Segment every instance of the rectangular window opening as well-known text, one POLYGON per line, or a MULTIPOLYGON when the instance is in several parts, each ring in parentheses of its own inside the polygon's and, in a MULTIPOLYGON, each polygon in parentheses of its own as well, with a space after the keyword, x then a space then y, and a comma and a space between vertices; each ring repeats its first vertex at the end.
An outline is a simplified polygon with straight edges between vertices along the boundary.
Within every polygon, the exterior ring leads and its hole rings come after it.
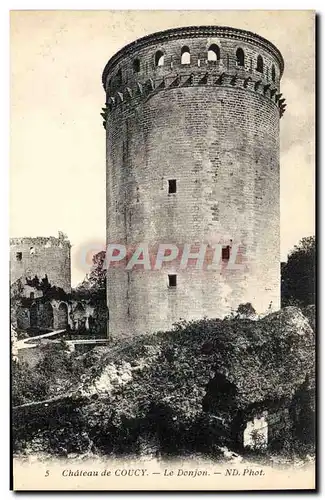
POLYGON ((171 179, 169 180, 168 181, 168 192, 169 194, 173 194, 176 193, 177 189, 176 183, 176 179, 171 179))
POLYGON ((171 274, 173 275, 168 275, 169 285, 169 287, 176 287, 177 285, 177 275, 175 274, 171 274))
POLYGON ((16 255, 16 260, 18 261, 22 261, 22 252, 17 252, 16 255))
POLYGON ((229 260, 230 258, 230 247, 229 245, 227 246, 222 248, 222 260, 229 260))

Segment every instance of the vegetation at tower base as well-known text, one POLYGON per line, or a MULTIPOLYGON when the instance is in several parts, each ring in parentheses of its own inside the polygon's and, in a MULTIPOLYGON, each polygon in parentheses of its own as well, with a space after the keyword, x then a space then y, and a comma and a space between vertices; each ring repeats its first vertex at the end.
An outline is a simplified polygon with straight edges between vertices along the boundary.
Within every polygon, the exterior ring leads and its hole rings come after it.
POLYGON ((298 453, 311 451, 313 447, 314 334, 308 321, 298 308, 289 307, 257 320, 236 317, 177 324, 173 330, 113 343, 109 350, 101 350, 79 357, 80 368, 72 387, 64 386, 64 390, 53 399, 54 392, 47 394, 48 401, 18 407, 13 409, 14 447, 16 452, 32 454, 40 452, 61 455, 89 453, 102 454, 133 454, 154 452, 160 455, 180 455, 188 453, 202 453, 217 456, 222 446, 243 452, 241 436, 247 421, 257 414, 266 410, 270 414, 288 410, 283 433, 276 434, 270 448, 298 453))

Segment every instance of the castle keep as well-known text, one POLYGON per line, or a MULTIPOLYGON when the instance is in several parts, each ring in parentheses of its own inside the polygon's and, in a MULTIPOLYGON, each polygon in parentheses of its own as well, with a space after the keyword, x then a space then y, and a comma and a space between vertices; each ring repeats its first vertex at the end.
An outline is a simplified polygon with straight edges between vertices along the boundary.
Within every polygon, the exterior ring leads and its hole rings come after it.
POLYGON ((32 279, 36 276, 41 280, 46 274, 50 284, 63 289, 67 293, 71 293, 71 246, 68 240, 62 236, 58 238, 52 237, 33 237, 10 238, 10 276, 11 284, 22 278, 24 282, 26 278, 32 279))
POLYGON ((242 303, 251 302, 258 313, 273 310, 280 307, 280 211, 279 174, 279 120, 286 106, 280 90, 280 81, 284 67, 282 55, 272 43, 253 33, 228 27, 199 26, 173 29, 146 36, 124 47, 109 60, 103 72, 103 83, 106 94, 106 104, 102 114, 106 131, 107 169, 107 242, 133 246, 144 242, 152 245, 162 243, 179 245, 204 243, 210 247, 221 241, 225 248, 222 254, 222 269, 216 270, 162 266, 161 270, 126 270, 120 267, 109 267, 107 275, 107 295, 110 313, 110 335, 118 336, 165 330, 181 318, 192 319, 221 317, 235 309, 242 303), (245 265, 239 270, 226 268, 235 243, 240 245, 239 258, 245 265))

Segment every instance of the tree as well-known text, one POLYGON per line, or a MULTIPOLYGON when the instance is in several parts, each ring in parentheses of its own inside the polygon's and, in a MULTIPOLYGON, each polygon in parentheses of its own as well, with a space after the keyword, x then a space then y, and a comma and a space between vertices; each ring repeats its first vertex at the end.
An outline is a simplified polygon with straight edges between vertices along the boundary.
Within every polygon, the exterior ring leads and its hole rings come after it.
POLYGON ((106 278, 105 255, 105 251, 102 251, 94 255, 92 268, 80 285, 76 289, 76 293, 87 296, 92 296, 96 295, 97 298, 101 298, 106 301, 106 278))
POLYGON ((107 331, 108 311, 106 297, 106 278, 105 255, 105 251, 102 251, 94 255, 92 268, 85 278, 72 293, 72 298, 76 300, 86 300, 91 305, 95 306, 95 312, 94 316, 89 318, 89 325, 91 332, 106 337, 107 331))
POLYGON ((93 264, 88 277, 89 282, 91 287, 95 287, 101 290, 106 290, 106 278, 105 255, 105 251, 102 251, 93 256, 93 264))
POLYGON ((282 306, 297 304, 301 306, 306 306, 315 303, 315 255, 316 251, 315 236, 303 238, 294 248, 288 257, 288 261, 282 266, 281 287, 281 292, 282 306))

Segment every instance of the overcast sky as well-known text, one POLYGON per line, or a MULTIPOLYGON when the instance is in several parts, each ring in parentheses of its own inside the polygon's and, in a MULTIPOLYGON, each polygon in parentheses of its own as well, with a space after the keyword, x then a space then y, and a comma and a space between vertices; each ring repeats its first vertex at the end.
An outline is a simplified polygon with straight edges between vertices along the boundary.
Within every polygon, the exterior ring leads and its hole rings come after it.
POLYGON ((83 258, 86 249, 95 251, 105 246, 105 134, 100 113, 106 99, 101 81, 103 68, 110 57, 123 46, 135 39, 153 32, 179 26, 198 25, 226 25, 253 31, 268 39, 276 45, 284 57, 285 67, 281 88, 287 103, 287 108, 281 123, 281 257, 284 261, 288 252, 302 237, 314 234, 314 17, 312 11, 52 11, 16 11, 11 16, 11 236, 38 236, 57 235, 58 230, 66 232, 72 244, 72 285, 81 281, 87 271, 83 258))

